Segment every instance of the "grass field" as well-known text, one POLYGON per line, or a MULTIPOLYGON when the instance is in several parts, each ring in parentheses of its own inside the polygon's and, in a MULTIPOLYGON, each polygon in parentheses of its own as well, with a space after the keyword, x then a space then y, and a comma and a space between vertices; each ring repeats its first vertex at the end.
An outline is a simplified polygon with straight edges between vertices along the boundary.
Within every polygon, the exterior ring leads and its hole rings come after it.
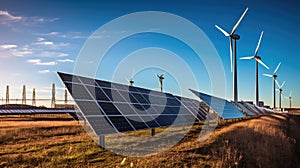
MULTIPOLYGON (((195 125, 179 144, 176 145, 167 151, 155 155, 142 157, 125 157, 99 148, 83 130, 81 125, 67 116, 58 116, 20 117, 15 118, 0 116, 0 167, 300 167, 300 127, 300 116, 278 115, 265 116, 232 123, 224 123, 216 129, 210 137, 204 142, 199 141, 199 133, 201 129, 202 125, 195 125)), ((147 136, 151 132, 147 130, 136 133, 131 133, 137 136, 147 136)))

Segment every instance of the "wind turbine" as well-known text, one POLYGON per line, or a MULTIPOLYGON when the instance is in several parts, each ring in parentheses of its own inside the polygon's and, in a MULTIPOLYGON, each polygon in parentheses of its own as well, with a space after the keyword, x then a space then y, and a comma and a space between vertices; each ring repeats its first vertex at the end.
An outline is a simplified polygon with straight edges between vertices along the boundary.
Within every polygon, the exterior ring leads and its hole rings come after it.
POLYGON ((240 23, 247 12, 248 10, 248 8, 246 8, 246 9, 238 21, 233 28, 230 34, 217 25, 215 25, 216 28, 222 32, 225 36, 229 37, 230 45, 230 58, 231 68, 231 72, 233 72, 233 89, 234 101, 238 101, 238 96, 237 79, 237 59, 236 61, 237 55, 237 45, 236 41, 240 39, 240 37, 237 33, 236 35, 235 32, 240 23), (233 57, 232 54, 233 53, 232 49, 234 49, 234 58, 231 57, 233 57), (232 44, 234 39, 234 47, 232 44))
POLYGON ((281 64, 281 63, 280 61, 278 65, 271 76, 271 74, 263 74, 263 75, 268 77, 273 78, 273 108, 276 109, 276 83, 278 83, 276 79, 277 79, 278 75, 277 77, 277 74, 276 74, 281 64))
POLYGON ((279 94, 279 108, 281 111, 281 98, 283 89, 282 89, 285 83, 285 81, 280 85, 277 83, 279 94))
POLYGON ((290 96, 285 98, 289 99, 289 107, 292 108, 292 91, 293 90, 291 90, 289 95, 290 96))
POLYGON ((260 45, 263 34, 263 31, 262 31, 257 45, 254 55, 249 57, 243 57, 239 59, 246 59, 250 60, 251 59, 255 59, 256 61, 256 90, 255 101, 256 105, 259 105, 259 94, 258 79, 258 63, 259 63, 265 67, 265 68, 269 69, 270 68, 261 61, 261 57, 257 55, 258 53, 258 52, 260 45))
POLYGON ((160 89, 162 93, 163 91, 163 81, 164 77, 163 76, 168 72, 163 72, 163 73, 159 75, 153 70, 154 75, 157 77, 158 77, 160 85, 160 89))
POLYGON ((130 86, 133 86, 134 82, 133 79, 134 73, 134 69, 131 75, 130 79, 125 78, 126 80, 127 81, 128 81, 130 86))

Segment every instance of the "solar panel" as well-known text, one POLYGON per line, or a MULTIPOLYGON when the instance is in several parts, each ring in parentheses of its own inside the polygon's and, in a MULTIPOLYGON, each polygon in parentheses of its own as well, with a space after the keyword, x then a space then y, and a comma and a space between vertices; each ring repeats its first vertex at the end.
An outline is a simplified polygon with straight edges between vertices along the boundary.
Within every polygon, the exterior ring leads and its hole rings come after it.
POLYGON ((191 91, 202 100, 212 108, 221 118, 226 119, 242 118, 245 117, 245 114, 244 114, 235 107, 234 105, 227 101, 227 100, 212 96, 199 92, 198 92, 191 89, 189 90, 191 91))
POLYGON ((74 113, 78 112, 76 110, 68 109, 0 109, 0 114, 18 115, 21 114, 59 114, 70 113, 74 113))
POLYGON ((244 106, 239 102, 231 102, 233 103, 240 108, 247 114, 251 116, 255 116, 256 114, 251 111, 244 106))
POLYGON ((257 108, 256 109, 254 105, 246 102, 242 102, 243 105, 253 112, 257 114, 262 115, 262 114, 257 108))
POLYGON ((99 136, 101 135, 140 130, 145 129, 184 124, 190 124, 195 122, 195 119, 201 120, 205 120, 206 113, 200 110, 191 100, 180 97, 176 97, 171 94, 135 87, 99 80, 57 72, 75 101, 81 113, 81 117, 88 123, 95 134, 99 136), (184 103, 188 103, 189 103, 189 107, 185 106, 184 103), (197 113, 201 113, 201 116, 197 113), (184 102, 181 99, 186 101, 184 102))

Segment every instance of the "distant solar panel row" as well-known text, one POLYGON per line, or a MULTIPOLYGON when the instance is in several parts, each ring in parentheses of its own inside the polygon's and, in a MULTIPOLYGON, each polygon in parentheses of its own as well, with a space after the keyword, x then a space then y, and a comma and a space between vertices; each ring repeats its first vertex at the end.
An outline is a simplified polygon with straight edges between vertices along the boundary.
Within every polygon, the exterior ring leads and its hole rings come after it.
POLYGON ((0 114, 53 114, 70 113, 76 113, 76 111, 75 110, 61 109, 0 109, 0 114))
POLYGON ((195 91, 190 89, 193 93, 210 106, 220 117, 224 119, 227 119, 242 118, 247 116, 244 114, 235 107, 229 102, 227 100, 212 96, 202 93, 195 91))
POLYGON ((195 119, 201 120, 205 120, 206 112, 200 110, 195 103, 188 99, 180 97, 176 97, 171 94, 154 91, 136 87, 131 87, 124 85, 97 80, 84 77, 66 74, 62 73, 58 73, 64 83, 71 94, 83 115, 82 116, 90 125, 94 132, 98 135, 109 134, 121 132, 126 132, 144 129, 154 128, 166 126, 183 124, 194 123, 195 119))

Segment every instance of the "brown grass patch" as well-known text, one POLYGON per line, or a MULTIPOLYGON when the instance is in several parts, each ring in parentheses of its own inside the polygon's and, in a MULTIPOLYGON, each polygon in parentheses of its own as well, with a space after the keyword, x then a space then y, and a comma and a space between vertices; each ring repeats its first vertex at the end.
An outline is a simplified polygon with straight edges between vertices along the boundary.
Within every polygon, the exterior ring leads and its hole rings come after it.
MULTIPOLYGON (((81 126, 77 121, 67 120, 56 120, 50 121, 37 118, 30 122, 28 118, 12 119, 0 117, 0 167, 295 167, 299 166, 300 144, 300 136, 299 132, 300 128, 300 117, 284 115, 270 115, 230 124, 226 123, 220 127, 204 142, 199 142, 199 135, 202 125, 195 125, 179 144, 166 151, 153 156, 141 157, 124 157, 102 149, 98 147, 83 130, 81 126)), ((128 134, 134 136, 150 136, 150 131, 148 130, 128 134)))

